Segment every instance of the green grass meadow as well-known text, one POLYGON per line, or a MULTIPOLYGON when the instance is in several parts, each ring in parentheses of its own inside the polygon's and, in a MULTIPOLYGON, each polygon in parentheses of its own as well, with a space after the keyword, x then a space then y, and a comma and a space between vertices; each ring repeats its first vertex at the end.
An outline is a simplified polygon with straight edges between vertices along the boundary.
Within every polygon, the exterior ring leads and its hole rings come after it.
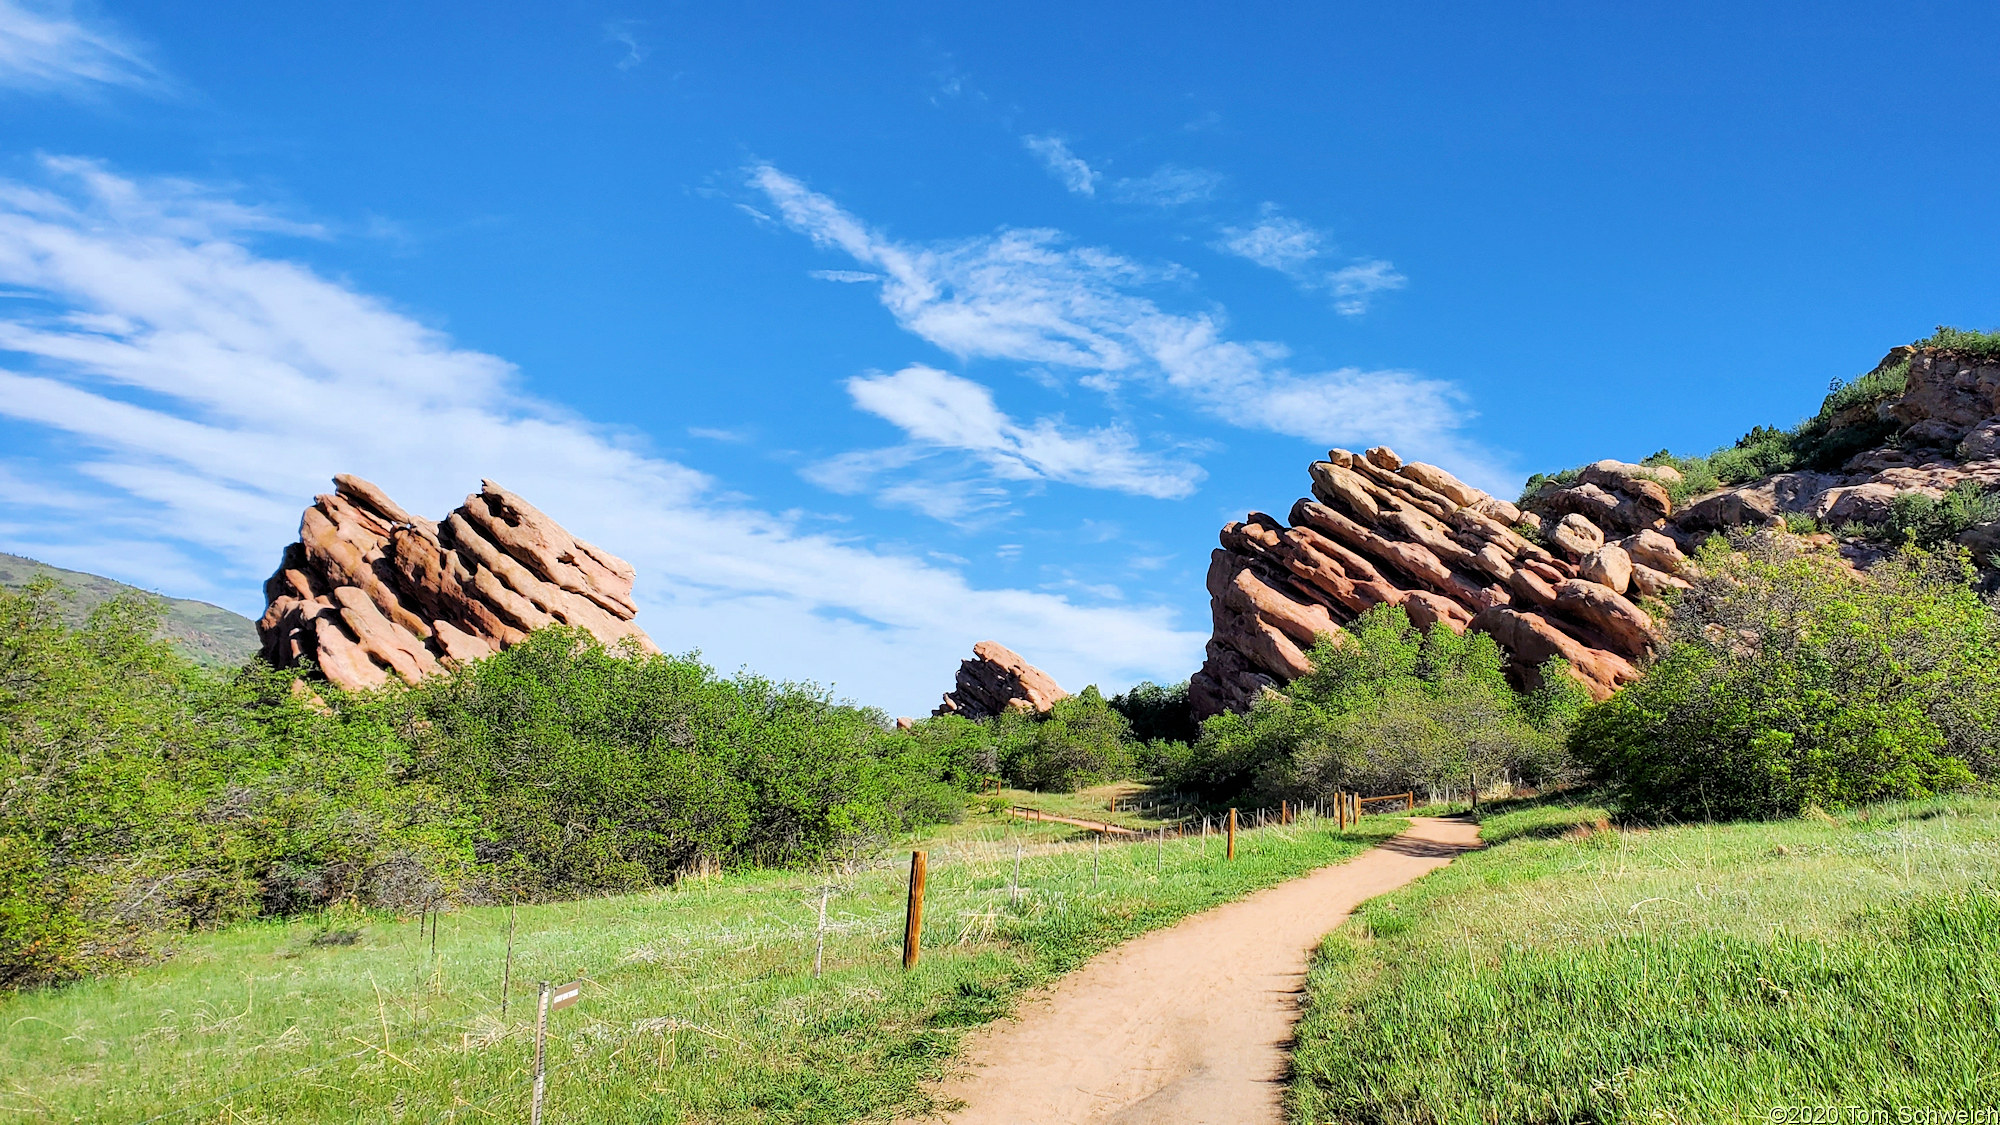
POLYGON ((416 920, 341 912, 287 923, 256 923, 187 939, 174 959, 120 976, 0 998, 0 1119, 24 1121, 419 1122, 526 1120, 537 980, 584 980, 581 1002, 550 1017, 548 1119, 555 1122, 871 1122, 930 1108, 925 1082, 944 1073, 965 1030, 1010 1012, 1020 994, 1126 938, 1360 852, 1407 822, 1380 816, 1343 835, 1314 822, 1242 833, 1234 864, 1215 837, 1100 844, 1074 829, 982 813, 925 834, 930 871, 922 961, 913 973, 899 968, 908 850, 887 852, 835 871, 730 873, 652 893, 518 908, 509 1012, 498 1013, 509 912, 492 906, 444 914, 434 955, 416 920), (830 888, 824 977, 810 977, 821 888, 830 888))
POLYGON ((1323 943, 1313 968, 1294 1063, 1290 1110, 1295 1121, 1357 1123, 1768 1122, 1781 1107, 1846 1107, 1839 1116, 1790 1120, 1898 1121, 1903 1110, 2000 1107, 2000 801, 1963 798, 1889 805, 1783 822, 1620 830, 1592 805, 1527 802, 1482 810, 1487 848, 1369 905, 1323 943))

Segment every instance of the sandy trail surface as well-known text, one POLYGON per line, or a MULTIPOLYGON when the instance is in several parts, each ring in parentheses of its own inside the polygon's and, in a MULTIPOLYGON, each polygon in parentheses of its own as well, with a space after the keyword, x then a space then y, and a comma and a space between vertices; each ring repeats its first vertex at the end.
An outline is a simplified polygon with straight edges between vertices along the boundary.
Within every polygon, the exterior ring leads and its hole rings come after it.
POLYGON ((1021 806, 1013 806, 1008 810, 1011 815, 1017 818, 1041 822, 1059 823, 1076 826, 1109 834, 1137 836, 1138 832, 1129 828, 1104 822, 1059 815, 1021 806))
POLYGON ((982 1029, 968 1042, 968 1070, 942 1085, 940 1096, 966 1104, 944 1118, 956 1125, 1064 1125, 1089 1122, 1128 1125, 1281 1125, 1284 1066, 1309 956, 1322 937, 1365 899, 1396 889, 1479 844, 1475 824, 1415 817, 1409 830, 1346 863, 1325 868, 1185 920, 1110 950, 1026 1001, 1016 1019, 982 1029))

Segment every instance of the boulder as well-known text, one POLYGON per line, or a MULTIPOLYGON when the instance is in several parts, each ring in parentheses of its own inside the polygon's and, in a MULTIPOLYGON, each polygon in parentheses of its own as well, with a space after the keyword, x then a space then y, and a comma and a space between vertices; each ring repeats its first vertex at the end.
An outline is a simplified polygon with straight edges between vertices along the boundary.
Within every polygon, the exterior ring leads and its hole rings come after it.
POLYGON ((634 571, 624 560, 574 537, 526 501, 488 480, 442 523, 413 516, 369 480, 340 474, 331 493, 319 496, 302 515, 298 541, 286 548, 279 566, 265 585, 267 608, 258 624, 264 658, 279 668, 311 663, 319 676, 348 690, 381 686, 392 675, 410 682, 491 654, 519 642, 532 629, 556 623, 583 629, 607 645, 628 645, 648 654, 659 651, 633 621, 638 609, 631 596, 634 571))
POLYGON ((973 658, 961 662, 956 676, 955 687, 933 712, 934 716, 953 714, 973 719, 994 717, 1010 709, 1046 714, 1056 702, 1069 696, 1053 679, 1009 649, 992 640, 975 643, 973 658))
POLYGON ((1441 468, 1422 462, 1406 462, 1396 471, 1401 475, 1426 487, 1463 507, 1472 507, 1483 501, 1492 499, 1488 494, 1465 484, 1441 468))
POLYGON ((1550 544, 1572 558, 1579 559, 1588 555, 1604 545, 1606 536, 1597 526, 1581 514, 1571 513, 1563 517, 1553 529, 1545 530, 1544 535, 1550 544))
POLYGON ((1907 389, 1890 408, 1890 414, 1907 428, 1904 433, 1941 444, 1956 442, 1986 421, 2000 414, 2000 361, 1931 349, 1921 349, 1911 353, 1907 389))
POLYGON ((2000 417, 1993 417, 1983 421, 1971 429, 1960 442, 1957 453, 1961 460, 1969 462, 2000 458, 2000 417))
POLYGON ((1890 517, 1896 490, 1887 484, 1870 483, 1833 488, 1822 494, 1818 501, 1815 516, 1827 525, 1837 525, 1852 522, 1875 524, 1886 522, 1890 517))
POLYGON ((1668 574, 1681 574, 1687 566, 1687 557, 1670 537, 1657 531, 1643 530, 1621 540, 1619 544, 1634 563, 1668 574))
POLYGON ((1776 498, 1769 489, 1749 487, 1729 489, 1709 495, 1680 512, 1673 522, 1683 532, 1698 533, 1724 530, 1738 526, 1761 527, 1777 523, 1780 519, 1776 498))
POLYGON ((1601 584, 1620 594, 1627 593, 1633 572, 1633 561, 1624 549, 1617 545, 1607 544, 1584 556, 1578 566, 1578 578, 1601 584))

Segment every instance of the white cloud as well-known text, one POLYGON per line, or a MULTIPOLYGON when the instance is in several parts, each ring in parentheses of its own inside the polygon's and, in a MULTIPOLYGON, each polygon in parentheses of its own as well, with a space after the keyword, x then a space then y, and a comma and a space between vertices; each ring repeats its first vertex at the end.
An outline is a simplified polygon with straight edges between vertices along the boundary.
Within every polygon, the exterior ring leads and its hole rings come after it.
POLYGON ((1248 228, 1224 227, 1217 248, 1264 267, 1288 273, 1301 269, 1321 253, 1322 237, 1318 231, 1295 219, 1281 216, 1268 216, 1248 228))
POLYGON ((43 92, 73 92, 108 86, 143 87, 157 83, 157 72, 138 48, 111 27, 81 19, 70 4, 59 0, 37 3, 27 0, 0 0, 0 87, 43 92))
POLYGON ((1042 159, 1049 172, 1071 192, 1086 195, 1094 195, 1101 174, 1070 150, 1065 141, 1058 137, 1029 135, 1022 138, 1024 146, 1042 159))
POLYGON ((650 48, 639 41, 636 31, 640 21, 626 20, 615 20, 607 23, 604 28, 606 41, 620 44, 626 50, 614 65, 618 70, 628 70, 640 65, 651 52, 650 48))
POLYGON ((1186 277, 1184 271, 1146 267, 1103 249, 1072 245, 1057 231, 1005 229, 987 236, 930 244, 904 243, 875 230, 825 197, 769 165, 751 168, 750 181, 768 197, 785 224, 885 275, 880 300, 904 328, 960 358, 996 358, 1075 372, 1086 385, 1106 391, 1132 383, 1179 397, 1232 424, 1316 441, 1360 446, 1383 441, 1465 471, 1460 474, 1498 488, 1507 480, 1488 454, 1457 433, 1468 418, 1459 389, 1447 382, 1397 370, 1296 371, 1288 364, 1289 350, 1276 342, 1230 340, 1221 311, 1172 312, 1136 290, 1155 282, 1186 277))
POLYGON ((1331 294, 1336 312, 1351 316, 1366 313, 1372 293, 1403 288, 1408 282, 1387 260, 1375 259, 1360 261, 1329 269, 1326 260, 1335 254, 1323 233, 1300 221, 1277 213, 1275 206, 1267 203, 1259 220, 1248 227, 1223 227, 1214 248, 1289 276, 1304 291, 1331 294))
POLYGON ((1336 298, 1335 309, 1346 315, 1356 315, 1366 311, 1368 306, 1367 297, 1375 292, 1403 288, 1408 281, 1388 261, 1376 259, 1358 263, 1334 271, 1326 276, 1325 283, 1336 298))
POLYGON ((448 337, 306 267, 259 253, 236 220, 263 212, 193 195, 187 186, 124 181, 88 164, 52 162, 49 187, 0 182, 0 289, 35 295, 0 304, 0 425, 28 438, 0 451, 0 535, 62 563, 257 612, 259 584, 294 533, 300 509, 340 471, 372 478, 410 509, 440 516, 484 476, 518 490, 578 533, 632 560, 639 572, 640 623, 667 649, 703 648, 718 665, 836 681, 841 691, 912 714, 950 686, 951 669, 976 640, 991 637, 1014 646, 1068 685, 1182 675, 1197 663, 1203 635, 1176 628, 1168 608, 1089 608, 1043 592, 976 588, 948 567, 800 528, 800 520, 728 501, 705 474, 644 452, 637 442, 526 394, 508 362, 455 346, 448 337))
POLYGON ((808 275, 815 279, 841 283, 855 284, 873 282, 882 280, 881 275, 871 272, 847 270, 811 270, 808 275))
POLYGON ((1112 197, 1120 202, 1170 208, 1212 199, 1224 181, 1222 174, 1209 170, 1165 164, 1146 177, 1122 179, 1113 184, 1112 197))
POLYGON ((1135 437, 1120 427, 1077 430, 1064 427, 1058 420, 1043 418, 1030 425, 1019 424, 999 409, 988 389, 977 383, 927 366, 913 365, 895 373, 855 377, 846 386, 857 406, 903 429, 914 442, 969 453, 983 461, 998 478, 1013 480, 1047 480, 1164 499, 1184 498, 1206 474, 1199 466, 1141 452, 1135 437))

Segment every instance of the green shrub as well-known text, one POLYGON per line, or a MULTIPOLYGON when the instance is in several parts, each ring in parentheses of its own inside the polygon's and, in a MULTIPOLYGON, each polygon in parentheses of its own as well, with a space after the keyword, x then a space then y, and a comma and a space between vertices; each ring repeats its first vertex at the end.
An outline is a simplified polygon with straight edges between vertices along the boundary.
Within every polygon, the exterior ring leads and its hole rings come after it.
POLYGON ((1667 646, 1640 681, 1584 711, 1571 741, 1573 755, 1635 815, 1652 818, 1757 818, 1963 788, 1992 775, 2000 749, 2000 613, 1972 590, 1962 552, 1931 554, 1911 547, 1861 580, 1832 553, 1740 537, 1733 551, 1713 542, 1698 555, 1702 574, 1674 606, 1667 646))
POLYGON ((1919 492, 1903 492, 1894 498, 1887 530, 1893 541, 1912 543, 1922 548, 1934 548, 1949 542, 1961 533, 1976 525, 2000 519, 2000 493, 1986 491, 1976 481, 1964 480, 1940 497, 1935 498, 1919 492))
POLYGON ((1168 687, 1145 681, 1110 699, 1110 706, 1126 718, 1132 738, 1144 744, 1160 740, 1191 742, 1199 736, 1199 724, 1195 721, 1189 699, 1189 686, 1187 680, 1168 687))
POLYGON ((1485 634, 1459 635, 1448 629, 1418 630, 1400 607, 1379 606, 1352 623, 1341 642, 1325 637, 1310 651, 1314 671, 1289 685, 1283 697, 1265 697, 1246 714, 1220 714, 1205 722, 1200 739, 1167 778, 1176 788, 1218 799, 1244 794, 1263 800, 1320 796, 1337 789, 1385 791, 1465 786, 1474 776, 1484 785, 1505 771, 1544 781, 1561 776, 1565 766, 1562 740, 1584 697, 1559 660, 1541 670, 1547 687, 1525 698, 1508 686, 1499 647, 1485 634))
POLYGON ((1107 703, 1094 685, 1073 696, 1057 701, 1045 717, 1013 709, 993 720, 1001 773, 1014 787, 1045 791, 1072 792, 1082 787, 1129 776, 1135 763, 1127 719, 1107 703))
POLYGON ((961 816, 966 787, 994 759, 991 734, 964 719, 932 720, 906 735, 891 732, 882 713, 839 704, 818 688, 743 675, 725 681, 694 659, 610 651, 580 630, 547 628, 500 654, 421 684, 351 694, 257 665, 229 674, 206 671, 154 637, 160 605, 128 597, 97 608, 80 628, 63 623, 59 588, 44 582, 0 599, 0 988, 78 977, 160 952, 168 934, 345 902, 395 909, 508 897, 569 895, 656 885, 696 862, 793 864, 817 859, 853 840, 961 816))
POLYGON ((1916 342, 1917 346, 1933 348, 1981 360, 1989 360, 2000 358, 2000 331, 1984 332, 1965 330, 1939 325, 1933 335, 1916 342))
POLYGON ((422 786, 398 788, 392 781, 394 733, 371 711, 329 711, 289 688, 290 678, 258 667, 227 675, 206 671, 154 636, 161 608, 157 600, 125 596, 96 608, 79 628, 63 624, 59 587, 42 582, 0 597, 0 987, 76 977, 157 952, 161 935, 350 896, 394 901, 411 881, 428 885, 471 864, 471 824, 449 814, 450 801, 422 786))

